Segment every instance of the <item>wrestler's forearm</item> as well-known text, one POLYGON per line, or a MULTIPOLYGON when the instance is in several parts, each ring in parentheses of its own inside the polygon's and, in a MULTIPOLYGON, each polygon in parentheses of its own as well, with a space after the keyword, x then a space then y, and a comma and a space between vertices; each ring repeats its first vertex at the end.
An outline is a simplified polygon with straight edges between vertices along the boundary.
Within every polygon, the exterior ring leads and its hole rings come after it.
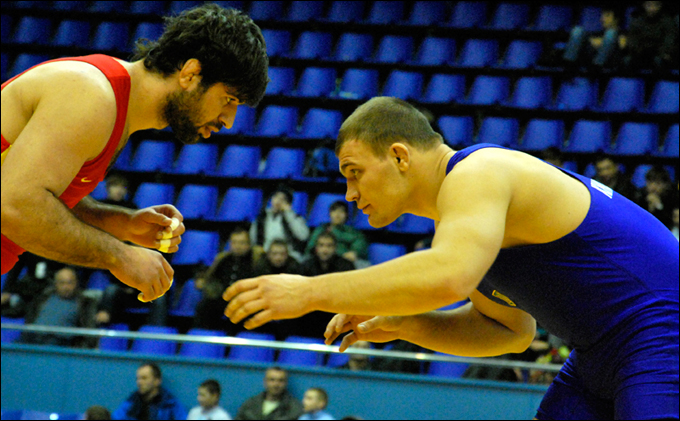
POLYGON ((60 200, 47 190, 31 191, 22 196, 21 202, 7 202, 2 204, 2 233, 21 247, 34 254, 50 259, 70 264, 111 270, 124 263, 128 246, 109 234, 85 223, 77 218, 60 200))
POLYGON ((314 310, 359 315, 412 315, 424 313, 464 299, 469 295, 468 286, 475 283, 474 274, 465 273, 463 265, 452 264, 452 258, 434 250, 428 250, 409 254, 391 261, 364 269, 318 276, 310 279, 311 306, 314 310))
POLYGON ((126 227, 133 211, 123 207, 105 204, 99 202, 89 196, 83 199, 72 209, 74 213, 79 219, 112 235, 119 239, 124 241, 129 240, 125 237, 127 232, 126 227))
POLYGON ((526 350, 533 340, 533 336, 517 333, 500 323, 482 314, 474 308, 473 303, 469 303, 464 306, 451 311, 435 311, 413 316, 405 317, 400 333, 400 338, 428 349, 453 355, 469 357, 485 357, 496 356, 511 353, 520 353, 526 350))

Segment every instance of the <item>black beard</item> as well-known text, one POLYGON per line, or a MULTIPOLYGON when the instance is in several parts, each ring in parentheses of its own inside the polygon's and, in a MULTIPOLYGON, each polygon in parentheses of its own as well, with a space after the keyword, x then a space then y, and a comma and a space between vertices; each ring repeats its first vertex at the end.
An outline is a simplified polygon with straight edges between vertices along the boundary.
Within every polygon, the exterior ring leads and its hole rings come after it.
POLYGON ((195 144, 199 142, 201 138, 198 132, 200 127, 192 117, 196 114, 196 110, 200 108, 200 101, 205 90, 199 86, 196 91, 188 93, 182 92, 178 92, 168 95, 166 102, 163 108, 163 118, 171 128, 176 138, 184 144, 195 144))

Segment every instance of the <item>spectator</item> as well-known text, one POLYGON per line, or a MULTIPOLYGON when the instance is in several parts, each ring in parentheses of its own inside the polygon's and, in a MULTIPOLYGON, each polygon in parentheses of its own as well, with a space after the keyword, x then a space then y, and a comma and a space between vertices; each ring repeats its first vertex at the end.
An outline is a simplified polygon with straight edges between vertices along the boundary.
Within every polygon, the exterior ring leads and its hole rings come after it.
POLYGON ((271 207, 263 210, 260 214, 255 222, 251 225, 250 236, 257 244, 262 246, 267 251, 273 241, 278 238, 283 238, 292 246, 289 254, 299 262, 302 260, 302 253, 304 249, 304 245, 309 236, 309 229, 305 220, 302 216, 297 215, 292 208, 293 191, 285 187, 279 187, 274 193, 271 199, 271 207))
POLYGON ((166 389, 162 385, 162 374, 160 368, 154 363, 144 363, 137 369, 136 376, 137 391, 132 393, 120 406, 112 415, 113 419, 121 420, 126 419, 149 420, 183 420, 187 418, 187 412, 181 403, 166 389))
MULTIPOLYGON (((27 310, 26 323, 30 324, 65 327, 73 327, 94 328, 94 314, 96 305, 93 299, 85 296, 78 286, 78 276, 75 268, 67 266, 56 272, 54 279, 54 287, 46 289, 44 293, 33 301, 27 310)), ((61 335, 27 332, 22 332, 21 342, 49 345, 86 347, 93 348, 96 344, 96 338, 92 337, 85 338, 68 335, 61 335)))
POLYGON ((280 367, 272 367, 266 371, 264 383, 265 387, 265 391, 248 399, 240 408, 236 417, 237 420, 294 420, 299 418, 303 413, 303 407, 300 401, 290 394, 287 389, 288 373, 280 367))
POLYGON ((553 146, 542 150, 539 154, 539 158, 544 161, 558 167, 562 167, 564 163, 562 151, 558 148, 553 146))
MULTIPOLYGON (((343 369, 347 369, 351 371, 373 371, 373 366, 372 361, 368 355, 356 354, 349 354, 349 361, 344 365, 339 368, 343 369)), ((350 346, 353 348, 364 349, 372 349, 371 343, 366 341, 358 341, 354 345, 350 346)))
POLYGON ((603 32, 591 33, 587 33, 585 29, 581 26, 577 26, 572 29, 569 40, 563 54, 563 60, 567 66, 591 65, 597 68, 611 67, 616 64, 617 59, 621 50, 625 45, 626 39, 620 32, 620 13, 616 8, 602 8, 600 20, 603 28, 603 32))
POLYGON ((100 203, 115 205, 133 209, 139 209, 132 201, 128 200, 128 195, 129 183, 126 178, 119 174, 111 174, 106 179, 106 185, 107 197, 103 200, 100 201, 100 203))
POLYGON ((663 10, 663 1, 645 1, 642 5, 642 12, 630 24, 627 44, 628 54, 625 60, 626 65, 632 69, 649 68, 651 63, 655 68, 678 68, 678 28, 674 19, 663 10))
POLYGON ((187 420, 232 420, 231 416, 222 408, 219 406, 219 402, 221 394, 221 389, 220 384, 215 380, 211 379, 205 381, 199 386, 197 398, 199 405, 191 409, 187 418, 187 420))
POLYGON ((333 233, 337 241, 337 254, 354 263, 356 268, 360 268, 368 266, 367 258, 368 244, 364 235, 361 231, 355 229, 347 224, 348 216, 348 206, 346 202, 342 201, 337 201, 329 207, 330 223, 324 224, 316 228, 310 237, 305 251, 305 255, 309 256, 314 248, 318 237, 325 232, 333 233))
POLYGON ((597 173, 596 174, 595 180, 611 188, 620 194, 631 200, 635 200, 636 195, 636 191, 629 178, 622 174, 619 170, 618 164, 611 156, 605 155, 601 155, 596 158, 595 165, 597 173))
POLYGON ((63 264, 43 258, 26 251, 20 256, 17 264, 7 273, 7 277, 1 294, 2 314, 3 317, 24 317, 28 306, 48 288, 49 288, 56 272, 63 264), (25 268, 26 274, 21 275, 25 268))
POLYGON ((335 420, 335 418, 327 412, 325 410, 328 404, 328 394, 324 389, 314 387, 308 389, 305 393, 303 399, 304 414, 298 420, 335 420))
POLYGON ((676 240, 680 240, 679 235, 679 210, 677 202, 673 210, 672 222, 673 220, 672 232, 676 239, 676 240))
POLYGON ((237 280, 250 278, 255 275, 255 268, 263 253, 262 248, 258 246, 252 247, 251 238, 247 230, 242 227, 238 227, 230 234, 229 251, 218 254, 213 263, 206 273, 204 278, 196 279, 196 287, 203 290, 202 298, 196 307, 196 313, 193 327, 214 330, 221 330, 226 328, 230 335, 241 329, 227 321, 222 320, 225 304, 221 297, 225 289, 237 280))
POLYGON ((300 266, 289 254, 289 245, 284 239, 276 239, 272 241, 264 259, 260 259, 255 266, 255 276, 260 276, 274 274, 281 274, 285 273, 290 274, 296 274, 300 273, 300 266))
POLYGON ((668 173, 662 166, 656 165, 649 170, 645 175, 646 185, 638 193, 637 201, 638 205, 647 210, 671 230, 673 223, 673 208, 678 205, 678 196, 672 187, 670 177, 668 173))
POLYGON ((84 420, 111 420, 111 415, 108 409, 102 406, 98 405, 90 406, 86 411, 84 415, 84 420))
POLYGON ((96 313, 95 320, 98 325, 106 325, 112 323, 128 323, 133 319, 138 322, 139 314, 133 314, 134 318, 126 311, 129 309, 149 309, 149 313, 146 324, 158 326, 166 326, 168 306, 167 296, 162 296, 151 302, 145 303, 138 300, 139 291, 126 285, 116 282, 108 285, 104 291, 103 296, 96 313))

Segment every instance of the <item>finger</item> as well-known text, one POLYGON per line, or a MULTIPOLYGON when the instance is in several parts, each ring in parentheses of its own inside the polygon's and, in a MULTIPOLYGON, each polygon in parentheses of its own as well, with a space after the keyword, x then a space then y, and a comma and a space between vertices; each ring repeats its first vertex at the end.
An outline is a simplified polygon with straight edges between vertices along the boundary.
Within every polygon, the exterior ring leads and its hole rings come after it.
POLYGON ((241 280, 233 284, 227 289, 223 295, 223 299, 226 301, 229 301, 237 295, 243 292, 251 290, 257 288, 258 284, 258 278, 253 278, 249 279, 241 280))
POLYGON ((159 231, 160 236, 161 234, 161 239, 171 239, 179 236, 185 232, 186 230, 182 222, 180 222, 178 218, 172 217, 170 226, 165 227, 164 229, 159 231))
POLYGON ((230 319, 241 307, 249 302, 259 299, 259 294, 258 290, 250 290, 240 294, 230 301, 225 311, 225 315, 230 319))
POLYGON ((176 217, 181 223, 183 220, 183 216, 178 209, 174 206, 170 204, 165 204, 163 205, 158 205, 152 207, 155 211, 164 215, 170 218, 176 217))
POLYGON ((343 339, 340 346, 340 352, 343 352, 349 347, 355 343, 359 340, 355 332, 351 332, 343 338, 343 339))
POLYGON ((357 328, 358 328, 359 333, 364 334, 380 328, 383 324, 385 320, 383 317, 377 316, 370 319, 359 324, 357 328))
POLYGON ((270 310, 265 310, 258 313, 249 319, 244 325, 245 329, 251 330, 259 327, 273 320, 273 312, 270 310))
POLYGON ((352 330, 351 324, 347 323, 342 328, 339 332, 335 331, 334 330, 330 338, 326 339, 326 344, 329 345, 331 344, 342 334, 352 330))
POLYGON ((337 321, 343 317, 343 314, 336 314, 329 322, 324 333, 325 338, 326 337, 330 337, 332 334, 336 329, 335 325, 336 327, 337 321))
POLYGON ((239 323, 246 318, 262 310, 264 310, 265 306, 265 301, 261 299, 256 300, 248 302, 242 306, 230 317, 230 321, 235 324, 239 323))
POLYGON ((175 237, 167 240, 167 238, 155 241, 155 244, 157 244, 157 249, 162 253, 169 253, 173 250, 176 251, 180 248, 178 246, 182 241, 181 237, 175 237))

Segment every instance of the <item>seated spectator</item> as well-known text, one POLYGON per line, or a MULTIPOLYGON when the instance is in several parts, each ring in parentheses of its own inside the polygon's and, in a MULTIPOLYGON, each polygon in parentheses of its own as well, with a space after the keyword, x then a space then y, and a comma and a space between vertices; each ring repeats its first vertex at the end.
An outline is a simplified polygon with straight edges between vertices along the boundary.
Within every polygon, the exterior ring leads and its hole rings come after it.
POLYGON ((219 406, 219 402, 221 393, 221 389, 220 384, 215 380, 211 379, 205 381, 199 386, 197 398, 199 405, 191 409, 187 418, 187 420, 232 420, 231 416, 224 409, 219 406))
POLYGON ((334 235, 328 232, 323 232, 317 236, 316 242, 314 244, 314 254, 304 262, 302 266, 302 275, 307 276, 316 276, 331 273, 353 270, 355 267, 350 261, 340 256, 336 253, 337 249, 337 241, 334 235))
POLYGON ((609 187, 613 190, 631 200, 635 200, 636 192, 635 188, 628 177, 627 177, 619 171, 618 163, 610 155, 601 155, 596 158, 595 165, 597 173, 595 179, 597 181, 609 187))
POLYGON ((57 270, 63 267, 62 263, 56 262, 28 252, 24 252, 19 258, 18 263, 7 273, 7 277, 1 294, 2 314, 3 317, 25 317, 28 305, 52 285, 52 281, 57 270), (26 273, 22 275, 23 270, 26 269, 26 273))
POLYGON ((329 207, 330 223, 324 224, 319 226, 315 229, 310 237, 304 255, 309 256, 312 252, 314 248, 318 237, 324 232, 328 232, 333 234, 337 242, 337 254, 354 263, 356 268, 362 268, 369 265, 367 261, 368 251, 368 244, 363 233, 347 224, 348 216, 348 206, 346 202, 342 201, 337 201, 329 207))
POLYGON ((288 253, 299 262, 301 261, 305 243, 309 236, 309 229, 304 217, 297 215, 292 208, 293 192, 291 189, 284 187, 279 187, 274 193, 271 199, 271 207, 263 209, 255 222, 251 225, 250 232, 250 238, 257 244, 268 250, 270 245, 275 239, 283 238, 292 246, 288 253))
MULTIPOLYGON (((372 361, 368 355, 356 354, 349 354, 349 361, 344 365, 338 368, 354 371, 373 371, 373 366, 372 361)), ((358 341, 350 347, 352 348, 365 349, 372 349, 371 343, 366 341, 358 341)))
POLYGON ((162 374, 160 368, 154 363, 144 363, 137 369, 136 376, 137 391, 133 392, 112 414, 112 418, 116 420, 183 420, 187 418, 187 413, 184 407, 174 395, 162 386, 162 374))
POLYGON ((165 326, 167 320, 168 302, 167 296, 165 295, 149 303, 144 303, 138 300, 139 291, 121 283, 116 282, 108 285, 105 289, 96 314, 95 320, 98 325, 105 325, 115 323, 124 323, 129 324, 132 319, 139 322, 139 315, 135 314, 127 313, 127 309, 149 309, 148 317, 145 324, 160 326, 165 326))
POLYGON ((303 407, 301 402, 288 392, 287 388, 288 380, 288 373, 280 367, 273 367, 266 370, 264 382, 265 391, 248 399, 239 409, 238 413, 235 419, 240 420, 294 420, 299 418, 303 413, 303 407))
POLYGON ((673 224, 671 230, 676 239, 676 240, 680 240, 679 235, 679 209, 677 203, 676 204, 673 210, 673 214, 672 218, 673 224))
POLYGON ((670 229, 672 229, 673 219, 673 208, 678 206, 678 194, 672 187, 670 177, 667 171, 661 166, 658 165, 651 168, 645 175, 646 185, 638 193, 636 201, 638 205, 647 210, 670 229))
MULTIPOLYGON (((67 266, 56 272, 54 279, 54 284, 53 288, 46 289, 43 294, 34 300, 28 308, 26 316, 26 324, 30 324, 65 327, 95 328, 94 315, 96 304, 93 299, 85 296, 78 286, 78 276, 75 268, 67 266)), ((68 335, 60 335, 43 333, 23 332, 20 340, 24 343, 65 346, 74 346, 92 348, 96 346, 96 337, 81 338, 68 335)))
POLYGON ((275 239, 270 245, 264 258, 259 259, 259 260, 255 266, 255 276, 259 276, 277 274, 296 274, 300 273, 300 266, 289 254, 289 245, 284 239, 275 239))
POLYGON ((620 13, 616 8, 602 8, 600 20, 603 28, 603 32, 589 33, 581 26, 577 26, 572 29, 569 40, 563 54, 563 60, 567 66, 593 66, 597 68, 611 67, 617 63, 622 49, 625 47, 626 40, 620 31, 620 13))
POLYGON ((627 43, 628 54, 625 58, 625 65, 632 70, 653 67, 657 69, 678 68, 678 28, 674 18, 665 12, 663 1, 645 1, 642 5, 642 11, 630 24, 627 43))
POLYGON ((328 394, 324 389, 314 387, 308 389, 305 393, 303 399, 304 414, 298 420, 335 420, 335 418, 327 412, 325 410, 328 404, 328 394))
POLYGON ((138 209, 138 207, 131 201, 127 198, 128 194, 129 184, 128 180, 120 174, 111 174, 106 179, 106 185, 107 197, 99 202, 102 203, 120 206, 132 209, 138 209))
POLYGON ((218 254, 203 278, 196 279, 196 287, 202 290, 202 298, 196 307, 194 327, 213 330, 226 330, 231 336, 241 329, 222 318, 226 306, 221 297, 226 288, 236 281, 253 277, 256 265, 263 255, 263 249, 258 246, 252 247, 249 232, 240 226, 231 233, 229 243, 229 251, 218 254))
POLYGON ((86 411, 84 415, 84 420, 111 420, 111 415, 108 409, 102 406, 98 405, 90 406, 86 411))
POLYGON ((540 152, 538 158, 548 163, 558 167, 562 167, 564 163, 563 155, 560 149, 556 147, 550 147, 545 149, 540 152))

